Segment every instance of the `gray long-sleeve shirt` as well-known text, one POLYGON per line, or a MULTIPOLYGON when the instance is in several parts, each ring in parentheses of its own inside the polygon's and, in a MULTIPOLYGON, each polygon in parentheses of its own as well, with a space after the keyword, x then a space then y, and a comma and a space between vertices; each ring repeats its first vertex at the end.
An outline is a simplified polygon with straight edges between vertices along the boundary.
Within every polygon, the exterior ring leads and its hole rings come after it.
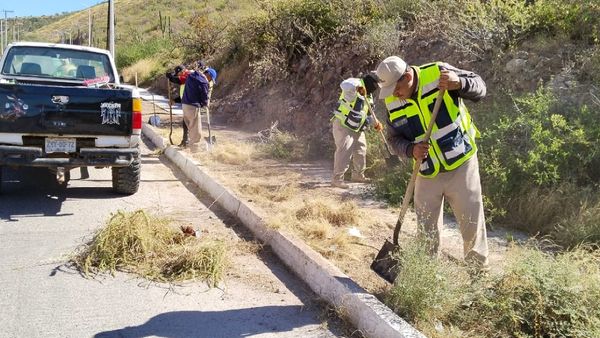
MULTIPOLYGON (((461 84, 461 89, 448 91, 448 94, 453 97, 458 97, 476 102, 486 96, 486 85, 481 76, 471 71, 459 69, 446 63, 442 63, 440 66, 440 70, 449 70, 455 72, 459 77, 461 84)), ((397 155, 401 156, 403 158, 412 158, 413 141, 406 138, 390 124, 388 119, 387 133, 388 131, 388 141, 397 155)), ((417 100, 417 93, 415 92, 411 98, 416 102, 417 100)), ((418 77, 415 77, 416 81, 419 81, 418 77)), ((418 89, 418 82, 416 87, 418 89)))

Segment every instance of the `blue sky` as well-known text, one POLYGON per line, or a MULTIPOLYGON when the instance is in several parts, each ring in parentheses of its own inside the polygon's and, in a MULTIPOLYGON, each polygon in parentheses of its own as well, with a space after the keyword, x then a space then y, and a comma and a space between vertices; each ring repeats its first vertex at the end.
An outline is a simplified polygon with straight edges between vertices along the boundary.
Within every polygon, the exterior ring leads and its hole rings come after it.
MULTIPOLYGON (((80 10, 87 8, 104 1, 100 0, 0 0, 0 10, 2 10, 15 11, 11 13, 7 13, 7 17, 11 18, 13 17, 49 15, 80 10)), ((4 19, 4 12, 0 11, 0 16, 4 19)))

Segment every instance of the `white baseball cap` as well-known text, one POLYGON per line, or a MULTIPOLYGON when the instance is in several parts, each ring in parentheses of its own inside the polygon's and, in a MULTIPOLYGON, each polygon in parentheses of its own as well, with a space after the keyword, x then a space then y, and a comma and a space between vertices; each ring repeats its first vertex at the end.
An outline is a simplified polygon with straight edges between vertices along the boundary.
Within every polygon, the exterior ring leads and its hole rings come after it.
POLYGON ((393 94, 395 87, 397 82, 404 73, 408 71, 408 64, 398 56, 390 56, 385 59, 379 64, 377 68, 376 73, 380 81, 379 82, 380 89, 379 98, 384 99, 389 96, 393 94))

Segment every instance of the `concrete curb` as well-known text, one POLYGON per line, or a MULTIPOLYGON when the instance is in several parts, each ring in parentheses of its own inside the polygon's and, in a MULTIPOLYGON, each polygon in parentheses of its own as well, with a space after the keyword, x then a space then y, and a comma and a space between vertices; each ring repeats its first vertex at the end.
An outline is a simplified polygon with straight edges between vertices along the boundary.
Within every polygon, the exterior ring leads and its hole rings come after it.
POLYGON ((317 294, 330 303, 349 318, 352 323, 367 337, 380 338, 414 338, 426 337, 397 315, 375 297, 364 290, 341 271, 302 241, 290 234, 267 227, 259 211, 255 210, 229 190, 199 168, 198 163, 173 147, 167 145, 167 141, 155 132, 151 126, 144 124, 142 131, 158 148, 163 149, 167 157, 174 163, 201 189, 207 193, 223 208, 233 215, 239 218, 245 226, 251 230, 255 236, 265 244, 269 245, 280 259, 317 294))

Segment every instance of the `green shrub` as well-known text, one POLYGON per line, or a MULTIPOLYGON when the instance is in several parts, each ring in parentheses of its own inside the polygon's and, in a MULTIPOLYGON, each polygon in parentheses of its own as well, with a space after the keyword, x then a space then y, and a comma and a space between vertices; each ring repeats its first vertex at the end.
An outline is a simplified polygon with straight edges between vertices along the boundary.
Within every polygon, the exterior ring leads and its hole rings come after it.
POLYGON ((567 35, 572 39, 596 44, 600 42, 600 0, 573 0, 569 1, 555 0, 537 0, 531 8, 532 15, 531 20, 533 24, 532 29, 543 31, 553 34, 561 33, 567 35))
POLYGON ((392 309, 403 317, 413 322, 432 323, 436 320, 444 318, 458 307, 467 288, 469 280, 467 272, 464 268, 450 262, 437 259, 429 254, 428 246, 424 240, 413 240, 402 246, 402 250, 396 257, 401 268, 393 287, 384 295, 385 303, 392 309))
POLYGON ((473 283, 462 306, 457 308, 451 317, 452 322, 466 329, 475 330, 485 336, 504 337, 597 337, 600 332, 600 253, 580 249, 556 255, 549 254, 535 248, 519 248, 513 247, 507 260, 508 264, 503 274, 493 276, 484 283, 473 283))
POLYGON ((580 206, 587 196, 578 193, 594 186, 597 175, 600 153, 594 150, 600 130, 592 121, 598 117, 596 110, 592 110, 584 103, 575 103, 559 97, 548 89, 539 89, 536 93, 528 94, 515 99, 512 107, 496 107, 483 129, 481 144, 481 169, 484 192, 493 206, 507 223, 524 227, 533 232, 549 233, 558 222, 580 206))
POLYGON ((276 159, 289 161, 305 159, 309 150, 305 146, 304 142, 299 139, 291 133, 283 132, 277 132, 272 134, 269 140, 264 144, 263 151, 269 157, 276 159))
POLYGON ((411 167, 405 164, 399 166, 396 168, 392 168, 378 177, 374 184, 376 197, 385 200, 392 205, 401 205, 411 173, 411 167))
POLYGON ((594 197, 582 202, 579 207, 575 206, 567 215, 558 221, 551 234, 554 239, 560 244, 565 247, 569 247, 583 243, 592 243, 597 249, 600 245, 600 201, 598 201, 597 194, 594 194, 594 197))
MULTIPOLYGON (((284 78, 293 70, 293 65, 307 56, 313 61, 319 58, 326 48, 330 48, 337 42, 348 40, 349 46, 357 36, 361 36, 366 28, 380 16, 381 11, 374 0, 357 2, 337 0, 331 1, 307 0, 284 0, 267 5, 264 11, 242 19, 230 32, 231 49, 232 59, 239 59, 248 60, 252 71, 260 74, 254 74, 255 79, 269 78, 271 81, 284 78)), ((359 44, 356 44, 356 48, 365 48, 359 44)))
POLYGON ((504 271, 488 275, 472 274, 466 267, 447 261, 436 259, 429 255, 426 244, 418 240, 404 244, 398 258, 402 267, 394 285, 384 296, 385 303, 396 312, 413 323, 426 334, 434 337, 597 337, 600 332, 600 252, 582 248, 558 254, 546 253, 535 244, 525 247, 511 246, 508 251, 504 271))

